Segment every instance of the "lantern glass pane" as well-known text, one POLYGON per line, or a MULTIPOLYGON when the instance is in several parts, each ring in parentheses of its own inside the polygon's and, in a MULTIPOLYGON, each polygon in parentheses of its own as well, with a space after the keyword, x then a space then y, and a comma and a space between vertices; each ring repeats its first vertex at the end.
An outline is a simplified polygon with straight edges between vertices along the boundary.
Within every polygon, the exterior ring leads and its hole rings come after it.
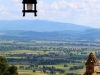
POLYGON ((27 4, 27 10, 32 10, 33 8, 33 4, 27 4))

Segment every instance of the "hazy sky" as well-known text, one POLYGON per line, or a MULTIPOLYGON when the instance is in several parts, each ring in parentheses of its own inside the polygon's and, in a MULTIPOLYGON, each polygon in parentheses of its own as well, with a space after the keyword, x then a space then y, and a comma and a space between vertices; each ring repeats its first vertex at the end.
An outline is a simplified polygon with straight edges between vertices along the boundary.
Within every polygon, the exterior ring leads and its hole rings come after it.
POLYGON ((38 13, 37 14, 37 18, 36 16, 35 18, 33 13, 26 13, 26 16, 25 17, 21 16, 23 15, 22 12, 23 5, 22 4, 22 0, 0 0, 0 20, 12 20, 27 19, 32 20, 37 19, 46 20, 55 21, 59 22, 72 23, 80 25, 90 26, 91 27, 100 28, 100 0, 38 0, 37 9, 38 13))

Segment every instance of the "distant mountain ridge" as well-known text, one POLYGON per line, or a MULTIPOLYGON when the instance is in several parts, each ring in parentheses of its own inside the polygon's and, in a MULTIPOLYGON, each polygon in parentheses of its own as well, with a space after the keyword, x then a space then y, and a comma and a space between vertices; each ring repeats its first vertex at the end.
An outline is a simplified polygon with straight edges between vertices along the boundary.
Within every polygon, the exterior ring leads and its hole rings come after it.
POLYGON ((91 29, 91 27, 78 25, 69 23, 54 22, 53 21, 39 20, 10 20, 12 21, 4 20, 0 20, 0 30, 25 30, 30 31, 45 32, 58 31, 69 30, 73 30, 77 31, 82 30, 91 29))
POLYGON ((79 31, 74 31, 70 30, 62 31, 46 32, 42 32, 30 31, 16 30, 6 30, 0 31, 0 39, 16 39, 20 40, 18 39, 25 40, 100 40, 100 29, 87 29, 89 30, 79 31))

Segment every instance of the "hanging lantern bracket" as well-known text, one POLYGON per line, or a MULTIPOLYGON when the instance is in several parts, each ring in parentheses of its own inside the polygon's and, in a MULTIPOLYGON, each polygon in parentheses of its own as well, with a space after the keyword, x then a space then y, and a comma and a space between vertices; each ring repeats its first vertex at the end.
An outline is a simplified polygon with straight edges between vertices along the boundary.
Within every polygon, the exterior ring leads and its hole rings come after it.
POLYGON ((38 15, 36 14, 37 12, 36 8, 37 0, 23 0, 22 4, 23 2, 23 8, 22 13, 23 11, 23 16, 25 16, 26 11, 28 13, 33 12, 35 17, 36 16, 38 15), (34 10, 25 10, 25 4, 34 4, 34 10))

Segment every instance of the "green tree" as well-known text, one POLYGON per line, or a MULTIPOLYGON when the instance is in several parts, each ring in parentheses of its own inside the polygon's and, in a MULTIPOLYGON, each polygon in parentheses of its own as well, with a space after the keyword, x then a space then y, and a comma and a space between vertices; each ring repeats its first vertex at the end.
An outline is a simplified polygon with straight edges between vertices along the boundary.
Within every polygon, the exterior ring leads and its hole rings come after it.
POLYGON ((35 73, 36 71, 34 68, 33 72, 35 73))
POLYGON ((6 58, 1 56, 0 57, 0 75, 18 75, 17 68, 16 66, 9 66, 6 58))
POLYGON ((38 64, 35 64, 35 67, 38 68, 38 64))
POLYGON ((13 65, 14 66, 9 66, 8 68, 8 72, 10 72, 10 75, 18 75, 17 68, 17 67, 13 65))
POLYGON ((52 70, 51 69, 50 74, 54 74, 54 71, 52 70))
POLYGON ((29 66, 34 68, 34 64, 29 64, 31 65, 29 66))
POLYGON ((64 67, 68 67, 68 65, 64 64, 64 67))
POLYGON ((43 73, 46 73, 46 69, 43 69, 43 73))

